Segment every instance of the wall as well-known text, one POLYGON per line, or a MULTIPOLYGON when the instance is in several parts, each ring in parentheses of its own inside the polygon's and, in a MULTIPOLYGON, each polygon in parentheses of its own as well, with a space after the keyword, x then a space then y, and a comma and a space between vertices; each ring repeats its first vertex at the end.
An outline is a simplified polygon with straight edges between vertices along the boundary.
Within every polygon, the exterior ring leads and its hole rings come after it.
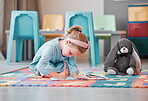
POLYGON ((4 31, 6 30, 6 29, 10 29, 10 17, 11 19, 10 15, 11 17, 11 12, 12 10, 16 10, 17 8, 17 0, 4 0, 5 5, 4 6, 4 27, 3 32, 4 32, 3 35, 3 39, 2 52, 5 57, 6 57, 7 47, 7 38, 5 37, 7 37, 4 31))
POLYGON ((128 12, 128 5, 131 5, 137 3, 148 3, 148 0, 104 0, 104 14, 114 14, 116 16, 116 20, 117 30, 127 30, 127 26, 128 20, 127 22, 128 12))
POLYGON ((102 0, 37 0, 38 2, 37 1, 38 5, 38 9, 40 17, 40 28, 42 25, 42 21, 44 13, 45 14, 61 14, 65 15, 66 11, 92 11, 93 13, 93 15, 100 15, 104 14, 104 1, 102 0))
POLYGON ((2 49, 3 41, 3 37, 4 29, 3 31, 4 27, 4 0, 0 0, 0 10, 1 14, 0 19, 0 59, 4 59, 4 57, 2 53, 2 49))

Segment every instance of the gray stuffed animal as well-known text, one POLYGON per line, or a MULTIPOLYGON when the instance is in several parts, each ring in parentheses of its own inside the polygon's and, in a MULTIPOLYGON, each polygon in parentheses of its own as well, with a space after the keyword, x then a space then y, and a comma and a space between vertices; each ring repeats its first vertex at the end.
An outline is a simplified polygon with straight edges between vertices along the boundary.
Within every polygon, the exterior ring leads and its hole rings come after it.
POLYGON ((109 53, 105 61, 104 66, 104 71, 110 74, 118 74, 118 72, 127 73, 129 75, 139 74, 141 70, 141 62, 139 57, 138 52, 134 44, 129 40, 125 38, 121 39, 114 45, 114 46, 109 53))

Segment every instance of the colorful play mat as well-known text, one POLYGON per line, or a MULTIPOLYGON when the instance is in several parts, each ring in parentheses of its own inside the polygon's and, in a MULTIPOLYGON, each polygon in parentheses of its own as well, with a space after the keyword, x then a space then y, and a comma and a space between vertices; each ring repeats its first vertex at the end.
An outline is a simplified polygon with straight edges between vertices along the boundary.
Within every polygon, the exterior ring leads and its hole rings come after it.
POLYGON ((100 68, 95 69, 87 68, 80 68, 80 73, 78 73, 82 76, 89 74, 97 74, 105 76, 105 77, 109 79, 102 79, 94 80, 96 79, 84 80, 69 79, 63 80, 56 80, 48 78, 44 78, 40 76, 36 76, 29 68, 25 68, 21 69, 5 73, 1 74, 0 75, 0 85, 1 87, 5 86, 14 87, 89 87, 106 88, 143 88, 148 88, 148 69, 143 69, 140 75, 134 75, 132 76, 123 74, 117 75, 109 75, 106 73, 100 68))

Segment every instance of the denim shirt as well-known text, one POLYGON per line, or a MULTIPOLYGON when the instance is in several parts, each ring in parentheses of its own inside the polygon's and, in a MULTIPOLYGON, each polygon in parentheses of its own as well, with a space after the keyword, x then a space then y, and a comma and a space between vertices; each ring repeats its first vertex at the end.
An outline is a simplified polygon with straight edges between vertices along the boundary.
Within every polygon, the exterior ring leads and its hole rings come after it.
POLYGON ((52 40, 47 42, 40 47, 40 49, 39 49, 34 57, 32 62, 30 63, 29 68, 36 74, 38 74, 38 71, 41 75, 42 76, 47 75, 52 71, 59 73, 63 71, 64 69, 64 60, 68 61, 66 63, 66 68, 69 68, 70 73, 72 76, 74 72, 80 73, 79 72, 79 71, 76 64, 76 58, 77 57, 73 56, 71 58, 66 56, 62 56, 62 55, 59 43, 60 38, 56 38, 52 40))

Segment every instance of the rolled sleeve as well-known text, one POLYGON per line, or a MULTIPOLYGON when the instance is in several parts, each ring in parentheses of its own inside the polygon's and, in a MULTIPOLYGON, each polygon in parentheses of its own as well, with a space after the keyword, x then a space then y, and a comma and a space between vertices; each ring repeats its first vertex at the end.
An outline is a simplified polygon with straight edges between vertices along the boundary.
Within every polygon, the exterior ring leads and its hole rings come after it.
POLYGON ((37 65, 37 69, 41 74, 41 76, 48 75, 52 70, 53 72, 54 66, 51 64, 53 63, 48 62, 47 64, 43 62, 44 63, 38 63, 37 65))
POLYGON ((42 77, 44 75, 47 75, 54 69, 55 65, 51 63, 50 62, 51 59, 53 55, 54 49, 55 48, 47 48, 49 49, 45 50, 40 59, 37 65, 36 66, 37 70, 41 73, 42 77))

